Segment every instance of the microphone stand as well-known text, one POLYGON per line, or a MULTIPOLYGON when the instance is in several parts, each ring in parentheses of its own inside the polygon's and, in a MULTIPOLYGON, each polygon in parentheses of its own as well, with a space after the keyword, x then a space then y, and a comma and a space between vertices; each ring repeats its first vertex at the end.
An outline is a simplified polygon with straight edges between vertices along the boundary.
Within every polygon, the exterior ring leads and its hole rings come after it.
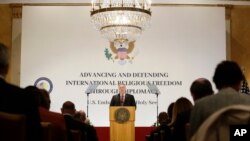
POLYGON ((98 85, 96 84, 92 84, 94 85, 90 84, 85 92, 87 95, 87 119, 89 115, 89 94, 93 93, 94 89, 95 91, 98 85))
POLYGON ((89 105, 89 94, 91 93, 87 93, 87 117, 88 119, 88 115, 89 105))
POLYGON ((157 108, 156 106, 157 110, 156 110, 157 112, 156 115, 157 113, 156 118, 156 127, 157 127, 159 122, 158 119, 158 106, 159 108, 158 103, 158 97, 160 93, 160 92, 156 85, 148 83, 147 86, 151 92, 151 93, 156 95, 157 99, 157 108))
POLYGON ((158 117, 158 97, 159 93, 155 93, 157 98, 157 110, 156 123, 156 127, 158 127, 158 122, 159 124, 158 117))

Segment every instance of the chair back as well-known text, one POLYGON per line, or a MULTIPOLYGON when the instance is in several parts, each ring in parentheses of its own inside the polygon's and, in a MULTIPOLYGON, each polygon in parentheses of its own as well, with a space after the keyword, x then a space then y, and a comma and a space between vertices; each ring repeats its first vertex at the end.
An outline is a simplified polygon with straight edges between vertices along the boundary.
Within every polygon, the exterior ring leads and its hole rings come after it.
POLYGON ((186 141, 190 141, 190 123, 186 123, 185 126, 185 131, 186 137, 186 141))
POLYGON ((154 133, 153 136, 153 141, 158 141, 159 139, 159 134, 158 133, 154 133))
POLYGON ((145 135, 145 141, 150 141, 150 135, 145 135))
POLYGON ((233 105, 221 109, 214 113, 206 119, 192 138, 191 141, 230 141, 230 125, 250 124, 250 105, 233 105))
POLYGON ((48 122, 41 122, 41 124, 43 135, 43 141, 53 141, 52 137, 53 135, 52 123, 48 122))
POLYGON ((0 140, 3 141, 26 141, 26 120, 24 115, 18 114, 13 114, 2 112, 0 112, 0 140))
POLYGON ((164 141, 164 139, 166 135, 165 136, 165 131, 164 130, 160 130, 160 141, 164 141))

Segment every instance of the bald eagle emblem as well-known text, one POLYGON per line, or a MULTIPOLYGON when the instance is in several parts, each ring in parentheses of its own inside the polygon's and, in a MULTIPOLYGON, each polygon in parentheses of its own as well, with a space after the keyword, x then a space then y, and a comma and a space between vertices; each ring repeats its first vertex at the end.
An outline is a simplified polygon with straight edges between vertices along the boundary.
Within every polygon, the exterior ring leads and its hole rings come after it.
POLYGON ((105 51, 105 55, 108 60, 112 60, 113 62, 117 62, 121 65, 125 65, 127 62, 132 63, 133 59, 134 59, 135 55, 131 56, 130 53, 132 53, 132 50, 133 52, 135 46, 134 45, 135 41, 127 43, 128 42, 124 42, 118 41, 120 42, 113 41, 115 42, 110 42, 110 50, 107 48, 105 48, 104 53, 105 51), (111 49, 111 53, 110 51, 111 49))

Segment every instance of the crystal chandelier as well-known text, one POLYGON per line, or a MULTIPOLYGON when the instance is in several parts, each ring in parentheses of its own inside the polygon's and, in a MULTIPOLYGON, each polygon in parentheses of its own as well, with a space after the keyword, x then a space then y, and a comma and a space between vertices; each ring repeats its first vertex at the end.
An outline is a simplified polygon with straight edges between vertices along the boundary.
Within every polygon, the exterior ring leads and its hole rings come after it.
POLYGON ((101 33, 101 34, 111 42, 113 42, 116 47, 120 47, 126 45, 127 45, 131 42, 133 42, 141 35, 142 31, 149 27, 151 18, 151 10, 150 12, 151 4, 151 0, 92 0, 92 4, 91 17, 92 22, 95 26, 101 33))

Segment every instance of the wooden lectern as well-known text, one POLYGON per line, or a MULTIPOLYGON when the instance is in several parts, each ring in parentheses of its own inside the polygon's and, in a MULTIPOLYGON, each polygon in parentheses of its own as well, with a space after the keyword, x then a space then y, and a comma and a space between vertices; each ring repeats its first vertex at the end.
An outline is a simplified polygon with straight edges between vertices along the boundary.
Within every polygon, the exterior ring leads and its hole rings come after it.
POLYGON ((134 124, 135 118, 135 107, 133 106, 111 106, 110 109, 110 141, 135 141, 135 128, 134 124))

